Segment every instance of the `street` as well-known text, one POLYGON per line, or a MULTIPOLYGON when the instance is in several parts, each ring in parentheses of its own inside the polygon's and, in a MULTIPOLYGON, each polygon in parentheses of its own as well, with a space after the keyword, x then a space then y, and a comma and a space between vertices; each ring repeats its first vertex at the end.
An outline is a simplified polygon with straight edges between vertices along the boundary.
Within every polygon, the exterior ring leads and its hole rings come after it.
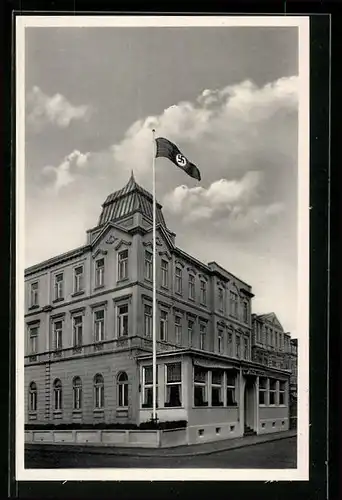
POLYGON ((58 451, 26 450, 25 455, 25 468, 97 468, 101 467, 132 468, 265 468, 269 469, 296 468, 296 436, 291 438, 268 442, 236 449, 227 450, 205 455, 197 455, 180 457, 164 456, 143 457, 129 456, 122 456, 110 454, 73 453, 59 448, 58 451))

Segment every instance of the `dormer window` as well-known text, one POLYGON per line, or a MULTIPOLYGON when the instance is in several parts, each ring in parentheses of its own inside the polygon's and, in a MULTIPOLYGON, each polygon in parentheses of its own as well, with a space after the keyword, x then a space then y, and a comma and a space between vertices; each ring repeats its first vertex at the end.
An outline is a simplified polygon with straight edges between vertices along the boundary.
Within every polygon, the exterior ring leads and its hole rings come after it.
POLYGON ((126 249, 119 252, 118 257, 118 280, 122 280, 127 279, 128 275, 128 249, 126 249))
POLYGON ((95 263, 95 287, 100 287, 104 285, 104 273, 105 265, 104 258, 99 258, 95 263))

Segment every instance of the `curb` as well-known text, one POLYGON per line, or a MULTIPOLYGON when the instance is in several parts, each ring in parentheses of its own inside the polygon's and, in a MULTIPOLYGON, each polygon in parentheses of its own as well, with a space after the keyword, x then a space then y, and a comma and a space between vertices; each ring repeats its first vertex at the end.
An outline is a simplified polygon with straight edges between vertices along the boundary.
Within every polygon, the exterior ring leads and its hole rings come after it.
MULTIPOLYGON (((263 439, 253 442, 242 442, 231 444, 219 449, 209 450, 202 450, 180 453, 174 454, 172 453, 168 454, 164 452, 163 455, 157 452, 161 450, 155 449, 155 453, 141 452, 134 452, 134 449, 128 447, 127 452, 122 450, 118 451, 114 447, 100 448, 102 449, 90 447, 85 450, 85 448, 74 447, 74 451, 85 452, 85 451, 90 454, 94 454, 122 456, 129 456, 143 458, 151 458, 156 457, 161 459, 165 458, 169 459, 172 457, 177 458, 206 455, 209 455, 235 449, 243 448, 276 441, 293 438, 297 436, 297 432, 293 434, 284 436, 275 436, 271 438, 263 439)), ((56 449, 56 445, 48 444, 47 447, 54 447, 56 452, 63 452, 62 448, 56 449)), ((40 447, 45 445, 38 444, 35 446, 40 447)), ((167 450, 165 447, 162 451, 167 450)), ((67 444, 62 446, 68 446, 67 444)))

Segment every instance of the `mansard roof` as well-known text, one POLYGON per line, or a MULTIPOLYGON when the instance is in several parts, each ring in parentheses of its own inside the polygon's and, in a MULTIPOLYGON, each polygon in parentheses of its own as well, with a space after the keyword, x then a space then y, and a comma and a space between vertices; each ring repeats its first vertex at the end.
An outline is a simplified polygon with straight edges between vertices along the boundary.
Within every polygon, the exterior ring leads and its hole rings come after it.
MULTIPOLYGON (((143 188, 136 182, 132 171, 131 176, 127 184, 121 189, 110 194, 106 199, 102 206, 102 211, 97 225, 102 225, 110 221, 116 220, 138 211, 141 213, 152 222, 153 208, 153 199, 151 194, 143 188)), ((156 223, 166 227, 166 224, 162 212, 162 206, 158 203, 156 203, 156 223)))

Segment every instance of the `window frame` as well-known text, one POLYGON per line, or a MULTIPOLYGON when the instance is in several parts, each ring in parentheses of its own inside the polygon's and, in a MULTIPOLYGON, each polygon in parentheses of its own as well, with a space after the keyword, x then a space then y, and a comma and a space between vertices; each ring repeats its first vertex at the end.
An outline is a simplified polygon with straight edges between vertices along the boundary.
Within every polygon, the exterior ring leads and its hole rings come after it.
POLYGON ((195 320, 190 318, 188 318, 187 320, 187 324, 188 342, 190 347, 193 347, 194 341, 194 330, 195 320), (192 324, 192 328, 189 327, 189 324, 192 324))
POLYGON ((128 302, 124 302, 124 303, 117 304, 117 313, 116 318, 117 332, 117 338, 127 338, 129 335, 129 315, 130 311, 128 302), (120 310, 122 308, 127 308, 127 312, 121 313, 120 310), (125 331, 125 323, 126 325, 126 334, 125 331))
POLYGON ((55 273, 54 276, 54 300, 56 301, 63 300, 64 298, 64 273, 63 271, 55 273), (57 277, 61 277, 60 281, 57 277))
POLYGON ((161 287, 168 289, 169 287, 169 261, 165 259, 161 259, 161 287))
POLYGON ((279 406, 286 406, 286 382, 281 380, 279 380, 279 406), (281 402, 281 394, 283 397, 283 402, 281 402))
POLYGON ((207 324, 204 322, 200 322, 200 345, 199 349, 204 351, 206 346, 207 327, 207 324))
POLYGON ((105 402, 104 387, 104 378, 102 374, 100 373, 96 373, 93 379, 94 400, 93 405, 94 403, 94 410, 97 411, 103 411, 104 409, 105 402))
POLYGON ((129 250, 126 248, 118 252, 117 257, 117 273, 118 281, 122 281, 128 279, 128 270, 129 254, 129 250), (123 258, 121 258, 121 257, 123 254, 127 255, 123 258))
POLYGON ((38 351, 38 343, 39 329, 39 325, 37 322, 36 324, 28 325, 28 334, 29 346, 28 351, 29 349, 29 355, 36 355, 38 351), (36 331, 36 334, 32 335, 32 331, 36 331))
POLYGON ((232 374, 231 376, 230 373, 226 371, 226 407, 235 407, 237 406, 236 393, 236 375, 232 374), (232 403, 228 405, 228 391, 231 391, 231 395, 232 403), (230 377, 232 377, 233 381, 234 382, 230 384, 230 377))
POLYGON ((144 304, 144 337, 147 338, 152 338, 153 332, 153 309, 152 305, 146 304, 144 304), (147 308, 150 311, 147 315, 147 311, 146 313, 147 308))
POLYGON ((73 293, 75 294, 79 293, 84 292, 84 266, 83 264, 79 264, 73 268, 73 293), (77 270, 81 269, 81 273, 77 274, 77 270))
POLYGON ((165 393, 164 407, 174 408, 178 407, 176 408, 182 407, 182 380, 183 376, 182 369, 182 362, 180 361, 176 361, 172 363, 165 363, 164 367, 165 393), (168 399, 168 388, 173 386, 175 386, 179 387, 179 404, 171 404, 171 403, 168 399), (180 368, 180 380, 174 381, 169 382, 168 377, 168 369, 170 366, 174 366, 179 364, 180 368))
POLYGON ((220 285, 218 288, 218 309, 220 312, 224 312, 224 291, 222 287, 220 285))
POLYGON ((179 314, 175 314, 175 343, 178 345, 182 345, 182 318, 179 314))
POLYGON ((188 276, 188 298, 191 300, 195 300, 196 296, 195 285, 195 277, 194 275, 190 273, 188 276))
POLYGON ((83 314, 74 314, 72 317, 73 338, 73 348, 76 349, 81 348, 83 345, 83 314), (81 319, 80 323, 77 325, 75 321, 79 319, 81 319), (79 342, 80 338, 80 335, 79 330, 81 330, 81 342, 79 342))
POLYGON ((208 377, 209 370, 203 368, 195 365, 193 371, 193 406, 196 407, 208 407, 208 383, 209 375, 208 377), (196 399, 195 394, 198 387, 204 389, 203 392, 203 399, 202 404, 196 404, 196 399), (204 381, 198 380, 196 382, 196 368, 197 370, 201 370, 204 374, 204 381))
POLYGON ((144 276, 145 280, 149 281, 153 281, 153 253, 148 250, 145 250, 144 259, 144 276))
POLYGON ((277 380, 275 379, 269 379, 269 406, 276 406, 277 402, 277 380), (272 398, 271 396, 272 394, 274 398, 274 402, 271 402, 272 398), (270 384, 274 383, 274 389, 272 385, 270 384))
POLYGON ((178 265, 176 265, 175 270, 175 293, 179 295, 182 295, 183 291, 183 273, 182 268, 178 265))
POLYGON ((159 325, 159 340, 162 342, 166 342, 168 337, 168 311, 162 309, 160 310, 159 325), (163 330, 163 339, 161 333, 163 330), (165 318, 163 317, 165 314, 165 318), (162 325, 163 323, 163 327, 162 329, 162 325))
POLYGON ((215 369, 211 370, 211 385, 210 389, 211 393, 211 406, 214 407, 219 407, 224 405, 223 398, 223 391, 224 381, 223 383, 224 377, 224 371, 220 369, 214 370, 215 369), (219 400, 217 404, 213 404, 213 388, 214 390, 218 389, 219 391, 219 400), (215 372, 220 372, 221 376, 221 379, 220 383, 214 382, 213 381, 213 376, 215 372))
POLYGON ((268 384, 267 377, 259 377, 259 406, 267 406, 268 384), (260 396, 261 392, 263 394, 263 398, 264 402, 262 404, 260 401, 260 396), (263 387, 260 382, 263 380, 265 381, 265 386, 263 387))
POLYGON ((117 407, 121 409, 128 409, 129 405, 129 382, 127 373, 124 371, 122 371, 118 374, 117 379, 117 407), (124 380, 120 380, 120 378, 124 376, 125 374, 126 379, 124 380))
POLYGON ((93 311, 93 318, 94 338, 94 343, 100 343, 105 341, 105 317, 106 313, 105 308, 98 308, 93 311), (100 313, 103 313, 103 318, 99 319, 95 317, 100 313), (99 325, 102 324, 102 327, 99 329, 101 330, 101 334, 99 337, 98 325, 99 325))
MULTIPOLYGON (((142 408, 152 408, 153 406, 153 365, 144 365, 146 366, 142 366, 142 395, 141 404, 142 408), (151 370, 151 382, 146 383, 146 372, 147 368, 151 370), (151 395, 151 405, 149 405, 148 401, 149 397, 148 394, 150 393, 145 391, 150 391, 151 395)), ((156 407, 158 407, 158 364, 156 367, 156 407)))
POLYGON ((217 345, 218 353, 220 354, 224 352, 224 329, 220 326, 218 326, 217 329, 217 345))
POLYGON ((62 383, 60 379, 56 378, 53 383, 53 408, 54 412, 61 412, 63 409, 63 394, 62 383))
POLYGON ((82 381, 80 377, 76 375, 73 379, 72 383, 73 395, 73 411, 82 411, 82 398, 83 394, 82 393, 82 381))
POLYGON ((95 266, 95 288, 100 288, 104 286, 105 268, 105 259, 103 256, 96 259, 94 264, 95 266), (103 263, 100 267, 99 264, 101 262, 103 263))
POLYGON ((30 283, 30 308, 40 307, 39 306, 39 280, 30 283), (37 288, 34 290, 33 288, 36 284, 37 288))
POLYGON ((56 319, 54 320, 53 321, 53 343, 54 349, 55 351, 59 351, 63 349, 63 320, 61 319, 56 319), (57 329, 57 324, 60 324, 60 328, 57 329))
POLYGON ((35 413, 37 412, 38 404, 38 390, 37 385, 35 381, 31 381, 29 385, 29 395, 28 408, 30 413, 35 413))
POLYGON ((207 304, 207 282, 203 279, 201 279, 200 282, 200 302, 201 304, 206 306, 207 304))

